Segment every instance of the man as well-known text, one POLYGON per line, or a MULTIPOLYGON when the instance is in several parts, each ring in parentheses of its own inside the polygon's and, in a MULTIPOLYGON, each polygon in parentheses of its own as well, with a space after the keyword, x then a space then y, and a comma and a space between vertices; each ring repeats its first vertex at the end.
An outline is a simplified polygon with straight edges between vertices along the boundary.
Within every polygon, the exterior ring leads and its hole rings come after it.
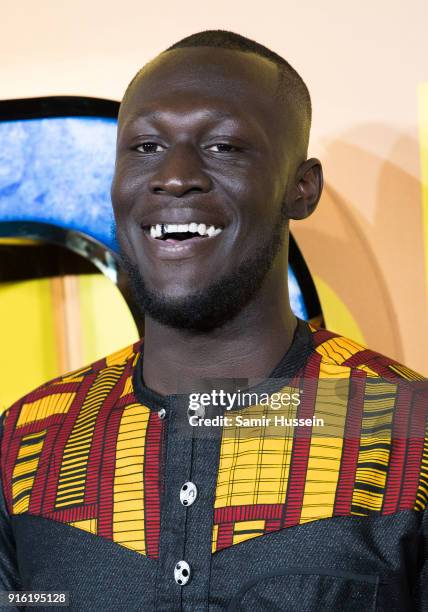
POLYGON ((425 379, 407 368, 334 333, 316 329, 291 313, 287 285, 288 220, 305 218, 314 211, 322 190, 321 163, 307 156, 311 111, 309 94, 301 78, 285 60, 255 42, 229 32, 211 31, 192 35, 167 50, 142 69, 128 87, 119 114, 117 155, 112 198, 122 259, 145 317, 145 339, 79 370, 52 380, 16 402, 5 414, 2 448, 3 503, 1 529, 3 590, 67 591, 72 610, 211 610, 427 610, 427 553, 428 441, 425 435, 428 402, 425 379))

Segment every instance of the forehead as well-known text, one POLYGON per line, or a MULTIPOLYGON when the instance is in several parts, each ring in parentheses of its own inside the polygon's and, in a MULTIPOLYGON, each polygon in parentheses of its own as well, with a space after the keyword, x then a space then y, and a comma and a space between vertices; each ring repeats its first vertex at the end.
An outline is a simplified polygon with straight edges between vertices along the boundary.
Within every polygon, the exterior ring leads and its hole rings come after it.
POLYGON ((274 63, 255 54, 216 48, 198 47, 179 49, 163 53, 145 67, 132 85, 121 107, 120 120, 128 122, 145 114, 155 112, 164 107, 170 111, 181 110, 200 104, 210 107, 213 112, 237 115, 246 115, 262 123, 273 124, 276 115, 284 115, 284 106, 279 104, 278 85, 278 68, 274 63))

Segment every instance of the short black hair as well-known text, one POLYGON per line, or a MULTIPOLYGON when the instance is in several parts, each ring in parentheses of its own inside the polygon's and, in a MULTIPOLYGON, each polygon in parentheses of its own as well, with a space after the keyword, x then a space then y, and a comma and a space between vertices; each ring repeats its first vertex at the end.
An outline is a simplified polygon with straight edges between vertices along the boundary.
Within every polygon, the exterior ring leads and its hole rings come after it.
MULTIPOLYGON (((312 115, 312 108, 310 95, 307 86, 297 71, 282 57, 258 42, 236 33, 224 30, 207 30, 193 34, 182 39, 167 48, 163 53, 177 49, 193 47, 213 47, 256 54, 273 62, 278 67, 279 80, 278 87, 281 97, 288 100, 292 100, 298 111, 301 121, 300 129, 303 131, 302 135, 305 148, 307 148, 312 115)), ((124 101, 131 87, 145 68, 143 67, 136 74, 127 87, 122 102, 124 101)))

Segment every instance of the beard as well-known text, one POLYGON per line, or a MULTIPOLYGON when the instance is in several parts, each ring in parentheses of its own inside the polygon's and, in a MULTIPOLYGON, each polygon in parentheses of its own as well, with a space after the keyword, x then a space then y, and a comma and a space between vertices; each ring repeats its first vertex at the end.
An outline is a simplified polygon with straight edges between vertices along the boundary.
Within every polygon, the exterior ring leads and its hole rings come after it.
POLYGON ((276 256, 283 245, 287 221, 281 209, 280 217, 275 225, 268 240, 257 249, 254 254, 242 262, 228 274, 215 281, 202 290, 196 290, 183 297, 169 297, 152 288, 148 287, 134 262, 128 258, 119 245, 120 263, 129 280, 130 286, 136 305, 142 316, 147 315, 163 325, 182 330, 205 333, 213 330, 232 320, 254 297, 261 287, 266 276, 273 264, 276 256))

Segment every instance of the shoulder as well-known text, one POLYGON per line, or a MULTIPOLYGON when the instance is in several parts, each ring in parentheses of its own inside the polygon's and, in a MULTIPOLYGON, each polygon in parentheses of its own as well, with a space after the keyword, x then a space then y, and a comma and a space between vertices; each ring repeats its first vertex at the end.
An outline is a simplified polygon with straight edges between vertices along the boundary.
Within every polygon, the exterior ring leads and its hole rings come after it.
POLYGON ((1 478, 4 484, 5 497, 8 509, 15 514, 25 512, 39 514, 43 489, 52 491, 60 474, 68 483, 70 470, 86 464, 90 458, 101 456, 101 449, 104 443, 106 423, 112 410, 133 401, 132 375, 142 340, 119 350, 90 364, 57 377, 41 385, 16 401, 5 413, 3 419, 3 430, 0 442, 1 478), (37 490, 32 494, 33 484, 37 490))
POLYGON ((90 404, 93 409, 99 408, 107 395, 113 388, 122 386, 122 392, 127 385, 131 385, 129 374, 137 360, 142 339, 91 363, 56 377, 44 383, 15 401, 2 415, 4 434, 4 438, 9 438, 17 428, 25 428, 30 434, 33 426, 43 420, 44 426, 57 425, 72 411, 76 417, 90 397, 90 404))
MULTIPOLYGON (((363 515, 372 511, 388 514, 403 509, 424 510, 428 502, 428 378, 395 360, 332 331, 317 329, 310 326, 313 342, 313 349, 311 354, 312 368, 319 374, 316 395, 320 405, 320 414, 327 402, 326 419, 333 417, 334 431, 340 426, 341 465, 340 473, 353 474, 352 513, 363 515)), ((346 487, 339 475, 337 499, 342 499, 346 487)))
POLYGON ((332 374, 346 371, 350 373, 365 372, 369 377, 382 378, 386 381, 394 383, 402 381, 427 381, 426 377, 395 360, 365 346, 351 339, 329 330, 318 329, 308 323, 308 325, 312 333, 314 352, 314 358, 319 360, 321 368, 326 372, 330 370, 332 374))

